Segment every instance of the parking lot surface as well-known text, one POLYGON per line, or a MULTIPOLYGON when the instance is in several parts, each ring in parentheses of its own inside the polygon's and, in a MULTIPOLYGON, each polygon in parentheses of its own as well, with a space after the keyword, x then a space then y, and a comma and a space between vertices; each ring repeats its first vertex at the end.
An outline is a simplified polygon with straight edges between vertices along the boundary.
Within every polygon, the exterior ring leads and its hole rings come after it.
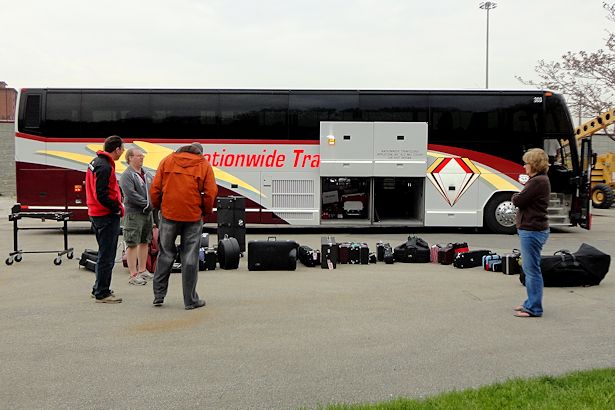
MULTIPOLYGON (((334 271, 298 266, 295 272, 249 272, 245 256, 238 270, 201 272, 197 291, 207 302, 205 309, 183 310, 180 274, 172 275, 169 293, 162 308, 152 307, 152 285, 129 286, 127 270, 117 263, 111 287, 125 302, 115 305, 97 304, 89 296, 95 275, 78 267, 77 259, 84 248, 97 248, 85 222, 70 222, 69 245, 75 248, 75 258, 56 267, 53 254, 25 254, 21 262, 0 266, 0 407, 15 409, 52 408, 127 408, 290 409, 339 402, 374 402, 400 397, 423 397, 450 390, 485 385, 515 377, 555 375, 574 370, 615 366, 615 274, 610 272, 600 286, 583 288, 546 288, 544 296, 545 315, 541 318, 513 318, 512 307, 523 301, 525 292, 517 277, 477 269, 461 269, 434 264, 340 265, 334 271)), ((412 232, 432 243, 467 241, 471 248, 508 252, 519 245, 517 236, 487 234, 469 230, 419 230, 411 231, 334 231, 337 241, 365 241, 373 249, 379 239, 397 246, 412 232)), ((574 250, 584 241, 607 253, 615 255, 615 209, 594 211, 593 230, 566 228, 554 230, 545 248, 545 254, 564 248, 574 250)), ((23 250, 62 249, 62 235, 58 228, 47 231, 20 231, 20 245, 23 250)), ((0 197, 1 254, 6 257, 12 248, 12 226, 7 217, 14 199, 0 197)), ((320 236, 331 232, 300 232, 278 231, 276 236, 319 248, 320 236)), ((247 240, 268 238, 269 231, 248 231, 247 240)), ((19 226, 40 226, 40 220, 21 220, 19 226)), ((45 221, 42 226, 61 227, 55 221, 45 221)))

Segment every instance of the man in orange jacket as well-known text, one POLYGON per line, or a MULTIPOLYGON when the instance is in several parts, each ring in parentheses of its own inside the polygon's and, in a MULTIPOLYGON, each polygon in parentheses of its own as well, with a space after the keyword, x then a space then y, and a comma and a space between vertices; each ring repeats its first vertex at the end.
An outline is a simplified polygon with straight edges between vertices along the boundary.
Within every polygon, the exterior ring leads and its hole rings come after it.
POLYGON ((217 195, 217 186, 211 165, 203 156, 203 148, 198 142, 180 147, 177 151, 164 158, 160 163, 150 189, 152 206, 161 210, 159 230, 159 253, 153 281, 154 306, 162 306, 168 290, 168 283, 176 252, 175 243, 177 236, 181 235, 181 260, 182 284, 185 309, 189 310, 205 306, 205 301, 200 299, 196 291, 198 276, 198 262, 200 242, 204 217, 212 213, 214 201, 217 195))

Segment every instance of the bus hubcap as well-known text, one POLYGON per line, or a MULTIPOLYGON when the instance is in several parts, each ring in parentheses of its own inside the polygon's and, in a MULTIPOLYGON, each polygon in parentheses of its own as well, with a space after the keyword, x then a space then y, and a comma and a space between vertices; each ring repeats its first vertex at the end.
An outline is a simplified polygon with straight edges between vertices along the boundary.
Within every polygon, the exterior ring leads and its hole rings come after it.
POLYGON ((496 209, 495 212, 496 221, 501 225, 507 227, 512 227, 515 223, 515 219, 516 211, 514 206, 511 201, 506 201, 499 204, 496 209))

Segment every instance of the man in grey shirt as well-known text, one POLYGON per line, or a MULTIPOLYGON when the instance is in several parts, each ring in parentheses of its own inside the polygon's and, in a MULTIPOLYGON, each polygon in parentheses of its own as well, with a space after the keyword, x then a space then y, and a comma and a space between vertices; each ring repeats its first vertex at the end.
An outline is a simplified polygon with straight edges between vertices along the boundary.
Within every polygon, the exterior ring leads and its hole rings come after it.
POLYGON ((123 237, 127 247, 126 253, 128 266, 130 273, 129 284, 134 285, 144 285, 154 276, 145 268, 148 254, 148 245, 152 238, 153 221, 152 214, 152 209, 149 196, 149 189, 153 176, 143 169, 144 153, 140 148, 130 148, 126 151, 125 158, 128 166, 121 176, 119 182, 123 195, 123 201, 126 211, 124 219, 123 237))

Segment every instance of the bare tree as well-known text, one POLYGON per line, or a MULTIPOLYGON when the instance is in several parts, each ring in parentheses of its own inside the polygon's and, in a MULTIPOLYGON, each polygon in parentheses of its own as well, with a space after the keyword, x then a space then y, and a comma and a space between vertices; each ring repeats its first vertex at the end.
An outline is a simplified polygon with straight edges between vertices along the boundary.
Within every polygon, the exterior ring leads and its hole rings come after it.
MULTIPOLYGON (((518 76, 516 78, 524 84, 550 89, 563 93, 568 97, 569 106, 574 114, 579 118, 586 118, 595 116, 606 110, 615 106, 615 34, 608 30, 604 48, 593 52, 582 51, 574 52, 568 52, 562 56, 561 61, 551 62, 540 60, 535 68, 539 81, 526 80, 518 76)), ((615 23, 615 1, 603 2, 603 7, 607 13, 607 19, 615 23)))

